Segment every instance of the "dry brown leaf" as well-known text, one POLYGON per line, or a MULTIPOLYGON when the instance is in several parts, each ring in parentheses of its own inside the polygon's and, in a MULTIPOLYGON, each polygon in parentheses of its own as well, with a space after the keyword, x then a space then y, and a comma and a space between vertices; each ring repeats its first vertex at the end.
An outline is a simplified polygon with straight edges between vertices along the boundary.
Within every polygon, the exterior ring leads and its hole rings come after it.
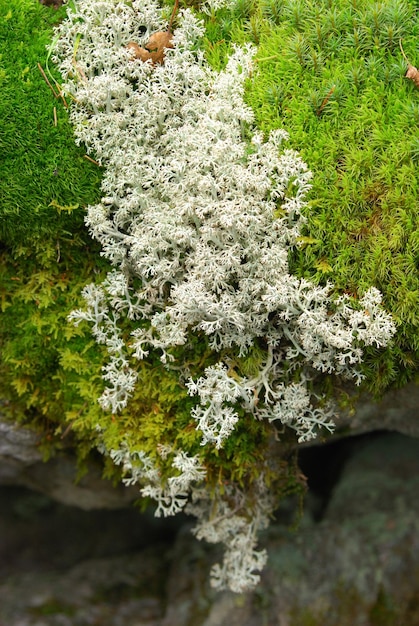
POLYGON ((403 56, 407 64, 408 68, 405 77, 413 81, 415 85, 419 88, 419 72, 417 68, 410 64, 410 63, 403 49, 402 43, 400 39, 399 43, 400 49, 403 56))
POLYGON ((140 59, 143 61, 151 60, 153 64, 157 63, 162 64, 164 61, 166 49, 174 47, 172 42, 173 34, 173 23, 179 7, 179 0, 175 0, 167 31, 159 31, 151 35, 147 43, 144 48, 132 41, 127 44, 127 48, 133 52, 133 57, 140 59))
POLYGON ((336 85, 333 85, 332 87, 326 95, 323 100, 319 107, 316 111, 316 114, 319 118, 324 108, 325 107, 336 88, 336 85))
POLYGON ((151 60, 153 64, 157 63, 161 64, 164 62, 165 54, 165 50, 168 48, 173 48, 172 38, 173 36, 170 31, 159 31, 150 36, 149 40, 144 48, 132 41, 127 44, 127 48, 133 52, 133 57, 139 59, 144 62, 144 61, 151 60))
POLYGON ((408 65, 408 68, 405 77, 413 81, 415 85, 419 88, 419 72, 417 68, 411 65, 408 65))
POLYGON ((173 48, 172 40, 173 36, 170 31, 160 31, 152 34, 145 48, 150 52, 153 63, 163 63, 164 59, 165 51, 168 48, 173 48))
POLYGON ((52 8, 57 9, 63 4, 63 0, 39 0, 41 4, 46 5, 44 6, 54 7, 52 8))
POLYGON ((131 41, 126 46, 128 50, 132 52, 132 58, 141 59, 142 61, 146 61, 151 59, 151 55, 149 51, 144 48, 140 47, 136 42, 131 41))

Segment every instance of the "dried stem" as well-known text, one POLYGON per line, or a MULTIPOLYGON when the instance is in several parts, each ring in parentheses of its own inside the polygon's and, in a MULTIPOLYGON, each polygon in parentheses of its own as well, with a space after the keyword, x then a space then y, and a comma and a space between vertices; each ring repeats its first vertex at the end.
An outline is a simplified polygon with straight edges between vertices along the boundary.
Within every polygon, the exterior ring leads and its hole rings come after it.
POLYGON ((333 85, 332 87, 323 100, 320 106, 316 111, 316 115, 319 116, 320 116, 324 108, 325 107, 334 91, 335 91, 336 85, 333 85))

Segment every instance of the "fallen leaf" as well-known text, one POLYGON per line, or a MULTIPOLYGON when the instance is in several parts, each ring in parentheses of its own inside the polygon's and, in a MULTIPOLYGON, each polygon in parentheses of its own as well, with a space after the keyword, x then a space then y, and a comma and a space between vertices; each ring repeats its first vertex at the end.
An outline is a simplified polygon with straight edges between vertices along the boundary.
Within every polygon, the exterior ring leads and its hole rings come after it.
POLYGON ((415 85, 419 88, 419 72, 417 68, 411 65, 408 65, 408 68, 405 77, 413 81, 415 85))
POLYGON ((419 72, 417 68, 410 63, 403 49, 402 43, 400 39, 399 43, 400 49, 403 56, 407 64, 408 68, 405 77, 413 81, 415 85, 419 88, 419 72))
POLYGON ((169 48, 173 48, 172 40, 173 36, 170 31, 159 31, 150 36, 149 40, 144 48, 132 41, 127 44, 127 48, 133 52, 133 57, 139 59, 144 62, 150 59, 154 65, 157 63, 161 64, 164 62, 165 54, 165 50, 169 48))

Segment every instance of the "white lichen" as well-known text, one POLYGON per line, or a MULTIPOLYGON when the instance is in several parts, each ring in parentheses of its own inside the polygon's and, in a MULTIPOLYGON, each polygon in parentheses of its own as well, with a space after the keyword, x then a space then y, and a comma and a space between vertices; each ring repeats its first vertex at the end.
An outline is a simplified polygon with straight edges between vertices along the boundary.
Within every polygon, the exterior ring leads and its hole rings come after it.
MULTIPOLYGON (((102 244, 102 253, 115 267, 101 286, 89 285, 85 289, 86 308, 72 313, 72 320, 90 322, 96 340, 107 347, 110 361, 103 367, 107 387, 99 402, 114 413, 126 406, 136 384, 135 359, 145 359, 153 350, 169 368, 173 360, 173 348, 187 344, 190 335, 205 337, 218 362, 203 369, 200 376, 187 382, 189 393, 198 399, 191 415, 202 434, 202 444, 222 447, 244 412, 295 429, 299 442, 314 438, 320 428, 333 430, 333 409, 310 391, 314 372, 334 373, 360 381, 359 365, 364 345, 385 346, 396 330, 390 316, 380 308, 380 293, 372 287, 355 306, 346 296, 334 298, 332 285, 318 286, 289 274, 288 253, 298 243, 311 173, 295 152, 284 147, 288 134, 278 129, 265 138, 253 128, 253 113, 243 101, 244 82, 252 66, 253 46, 236 47, 223 72, 211 71, 196 44, 204 29, 189 10, 181 11, 173 38, 173 49, 166 50, 164 63, 155 65, 133 58, 126 46, 132 40, 143 46, 151 34, 167 26, 161 9, 151 0, 126 3, 115 0, 76 0, 68 9, 68 18, 59 26, 54 55, 64 80, 64 92, 72 97, 71 115, 77 142, 82 143, 105 169, 102 185, 103 197, 99 204, 88 207, 86 222, 92 236, 102 244), (256 344, 266 352, 257 373, 245 377, 237 364, 256 344), (135 326, 128 351, 118 324, 127 316, 135 326)), ((255 549, 257 531, 266 523, 272 506, 261 481, 259 503, 246 504, 246 495, 233 487, 211 501, 203 483, 205 472, 198 460, 182 451, 174 452, 173 475, 164 483, 148 456, 126 450, 109 452, 116 463, 123 464, 127 483, 141 483, 143 495, 154 497, 158 504, 157 514, 168 515, 184 509, 198 516, 197 536, 228 545, 224 564, 213 570, 214 585, 241 591, 255 584, 266 557, 255 549)), ((180 377, 188 377, 179 362, 180 377)))

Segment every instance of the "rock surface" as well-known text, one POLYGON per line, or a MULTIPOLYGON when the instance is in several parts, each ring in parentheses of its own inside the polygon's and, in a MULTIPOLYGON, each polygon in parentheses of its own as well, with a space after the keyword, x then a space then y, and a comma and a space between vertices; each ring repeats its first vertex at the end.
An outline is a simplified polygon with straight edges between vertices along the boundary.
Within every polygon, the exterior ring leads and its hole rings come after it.
MULTIPOLYGON (((282 511, 262 540, 269 553, 269 560, 259 587, 252 593, 237 595, 228 592, 217 594, 208 586, 208 569, 217 557, 217 550, 195 540, 190 533, 187 518, 158 521, 132 510, 85 512, 58 504, 41 495, 10 487, 0 488, 0 626, 419 626, 419 441, 396 433, 381 433, 330 444, 333 452, 327 455, 329 466, 322 469, 323 473, 334 472, 339 478, 328 493, 312 491, 308 499, 305 513, 297 532, 291 531, 282 511), (344 456, 345 464, 336 472, 336 457, 344 456)), ((316 464, 322 463, 322 449, 318 448, 310 460, 315 478, 316 464)))
MULTIPOLYGON (((64 453, 44 463, 38 448, 38 435, 29 429, 17 426, 0 418, 0 485, 21 485, 40 492, 62 503, 77 506, 83 509, 109 509, 127 506, 139 497, 136 488, 116 487, 101 478, 101 470, 92 464, 89 471, 80 481, 76 481, 77 473, 75 459, 68 453, 64 453)), ((388 392, 380 402, 376 402, 369 396, 364 396, 358 401, 353 415, 343 413, 337 423, 335 439, 350 435, 357 435, 378 430, 388 430, 419 438, 419 386, 412 383, 402 389, 388 392)))
POLYGON ((343 413, 337 423, 337 436, 341 433, 345 435, 352 434, 356 435, 377 430, 384 430, 395 431, 413 437, 419 437, 419 384, 412 382, 402 388, 388 391, 378 402, 368 394, 361 395, 356 401, 353 414, 343 413))
POLYGON ((77 470, 75 458, 69 453, 62 453, 45 463, 39 451, 39 436, 33 431, 27 428, 16 425, 4 420, 0 418, 0 485, 20 485, 40 492, 59 502, 86 510, 95 509, 115 509, 130 505, 134 500, 138 499, 138 490, 134 488, 127 488, 122 485, 115 487, 112 483, 102 479, 102 470, 91 463, 86 475, 77 481, 77 470))
MULTIPOLYGON (((7 468, 7 460, 13 467, 13 460, 17 468, 19 463, 22 467, 41 461, 41 455, 38 449, 38 437, 34 432, 27 428, 20 427, 7 421, 0 420, 0 457, 3 462, 0 466, 0 470, 2 470, 1 478, 6 477, 9 473, 6 468, 3 475, 3 466, 7 468)), ((10 474, 13 480, 16 475, 10 469, 10 474)))

